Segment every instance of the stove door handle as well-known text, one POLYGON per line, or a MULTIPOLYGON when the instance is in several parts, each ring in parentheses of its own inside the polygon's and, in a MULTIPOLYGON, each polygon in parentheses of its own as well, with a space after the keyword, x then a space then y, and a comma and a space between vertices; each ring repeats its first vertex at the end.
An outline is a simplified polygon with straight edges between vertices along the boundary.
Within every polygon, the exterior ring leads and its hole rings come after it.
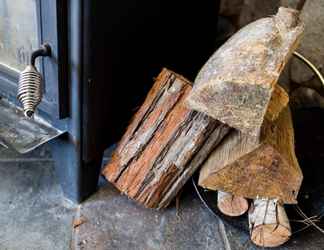
POLYGON ((37 107, 40 103, 42 99, 43 95, 43 80, 42 76, 35 66, 35 62, 38 57, 44 57, 51 56, 51 47, 47 44, 43 44, 40 49, 38 49, 32 52, 31 57, 30 64, 20 73, 18 86, 17 97, 21 103, 24 111, 24 115, 29 118, 32 118, 35 112, 37 107))

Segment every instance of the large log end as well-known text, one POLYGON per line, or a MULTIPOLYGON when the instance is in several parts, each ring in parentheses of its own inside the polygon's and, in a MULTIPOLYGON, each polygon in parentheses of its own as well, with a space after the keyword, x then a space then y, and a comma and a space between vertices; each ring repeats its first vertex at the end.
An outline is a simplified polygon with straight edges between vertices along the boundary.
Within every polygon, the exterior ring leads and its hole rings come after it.
POLYGON ((281 225, 273 224, 269 225, 264 225, 258 226, 253 230, 251 234, 251 238, 252 242, 258 246, 265 247, 277 247, 283 244, 288 241, 291 235, 291 231, 287 228, 281 225))
POLYGON ((243 134, 238 131, 232 131, 212 153, 202 167, 199 178, 199 186, 213 190, 222 190, 231 193, 235 195, 254 199, 260 197, 278 198, 286 204, 297 204, 297 196, 303 179, 303 175, 295 155, 294 144, 294 135, 291 115, 288 106, 280 114, 277 120, 273 122, 266 122, 262 128, 262 133, 261 144, 251 141, 251 137, 243 134))
POLYGON ((272 94, 272 90, 267 89, 259 85, 254 85, 242 83, 240 84, 236 84, 232 82, 223 81, 218 83, 215 80, 213 83, 204 85, 191 92, 186 101, 186 103, 191 109, 199 111, 209 115, 214 118, 219 120, 224 123, 243 132, 254 136, 258 136, 267 108, 269 102, 272 94))
POLYGON ((264 197, 279 198, 287 204, 296 204, 297 202, 296 198, 302 181, 302 175, 297 169, 291 168, 277 151, 271 146, 263 144, 255 150, 242 157, 237 161, 233 163, 229 166, 211 174, 205 179, 201 178, 199 184, 204 187, 209 189, 216 190, 220 189, 237 195, 249 198, 264 197))

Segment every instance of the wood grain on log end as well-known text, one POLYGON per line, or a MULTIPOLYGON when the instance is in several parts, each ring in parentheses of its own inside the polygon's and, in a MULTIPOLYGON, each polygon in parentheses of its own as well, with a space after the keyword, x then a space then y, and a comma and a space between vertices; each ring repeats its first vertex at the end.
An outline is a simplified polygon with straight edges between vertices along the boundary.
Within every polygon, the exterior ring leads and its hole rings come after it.
POLYGON ((222 213, 228 216, 234 217, 242 215, 246 212, 248 211, 249 206, 248 201, 244 197, 234 196, 231 194, 226 192, 220 191, 218 191, 218 193, 217 206, 222 213))
POLYGON ((303 25, 300 21, 298 12, 285 8, 280 8, 276 16, 260 19, 244 27, 234 35, 223 45, 219 48, 203 67, 196 78, 193 90, 188 97, 186 101, 188 106, 192 109, 203 112, 220 121, 243 132, 256 136, 258 135, 275 85, 284 67, 292 53, 296 48, 303 32, 303 25))
MULTIPOLYGON (((218 171, 227 166, 258 147, 260 144, 260 137, 251 137, 248 135, 243 134, 239 131, 233 129, 226 137, 222 143, 214 151, 210 156, 201 169, 200 174, 199 182, 202 186, 206 185, 205 180, 212 174, 218 171)), ((273 93, 267 110, 266 117, 267 120, 272 122, 278 119, 280 113, 287 107, 289 100, 288 94, 285 92, 286 91, 277 84, 273 93)))
POLYGON ((283 206, 275 200, 261 199, 263 200, 255 200, 249 212, 250 235, 252 242, 258 246, 265 247, 276 247, 281 245, 288 241, 291 235, 291 230, 289 221, 287 215, 283 206))
POLYGON ((200 173, 199 182, 200 186, 213 190, 222 190, 238 196, 254 199, 258 197, 262 197, 277 198, 288 204, 293 204, 297 203, 297 196, 302 182, 303 176, 296 157, 294 147, 294 135, 291 116, 288 106, 281 113, 275 122, 266 122, 262 129, 262 135, 260 139, 260 143, 252 141, 250 136, 244 135, 237 131, 233 131, 225 137, 221 144, 212 152, 210 156, 204 164, 200 173))

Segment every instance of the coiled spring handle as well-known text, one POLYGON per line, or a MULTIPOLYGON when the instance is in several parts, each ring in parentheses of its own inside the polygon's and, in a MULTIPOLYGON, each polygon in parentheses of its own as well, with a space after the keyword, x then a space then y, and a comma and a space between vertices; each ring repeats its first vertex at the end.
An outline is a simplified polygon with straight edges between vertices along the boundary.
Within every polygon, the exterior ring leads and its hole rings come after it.
POLYGON ((43 44, 40 49, 34 51, 31 56, 30 64, 20 73, 18 87, 17 98, 21 103, 24 111, 24 115, 29 118, 32 118, 34 114, 37 107, 41 101, 43 96, 43 81, 42 76, 35 66, 36 57, 37 58, 41 56, 44 57, 51 56, 51 47, 47 44, 43 44))

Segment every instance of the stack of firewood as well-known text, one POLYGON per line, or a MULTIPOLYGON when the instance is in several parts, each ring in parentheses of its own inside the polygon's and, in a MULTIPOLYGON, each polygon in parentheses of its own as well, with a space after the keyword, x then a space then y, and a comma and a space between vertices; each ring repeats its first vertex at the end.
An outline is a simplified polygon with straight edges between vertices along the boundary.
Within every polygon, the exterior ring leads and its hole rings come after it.
POLYGON ((298 45, 303 29, 296 10, 281 8, 275 16, 261 19, 246 26, 229 39, 209 60, 199 73, 194 85, 180 75, 166 69, 161 72, 143 104, 134 117, 103 173, 121 192, 149 208, 164 208, 169 204, 196 170, 200 167, 199 185, 205 188, 218 191, 218 209, 228 216, 239 216, 249 210, 249 222, 252 242, 261 246, 277 246, 287 241, 291 234, 290 226, 283 205, 297 203, 296 199, 303 177, 295 155, 294 146, 294 135, 291 114, 288 106, 289 98, 286 92, 277 83, 280 74, 291 55, 298 45), (248 199, 252 199, 250 210, 248 199))

